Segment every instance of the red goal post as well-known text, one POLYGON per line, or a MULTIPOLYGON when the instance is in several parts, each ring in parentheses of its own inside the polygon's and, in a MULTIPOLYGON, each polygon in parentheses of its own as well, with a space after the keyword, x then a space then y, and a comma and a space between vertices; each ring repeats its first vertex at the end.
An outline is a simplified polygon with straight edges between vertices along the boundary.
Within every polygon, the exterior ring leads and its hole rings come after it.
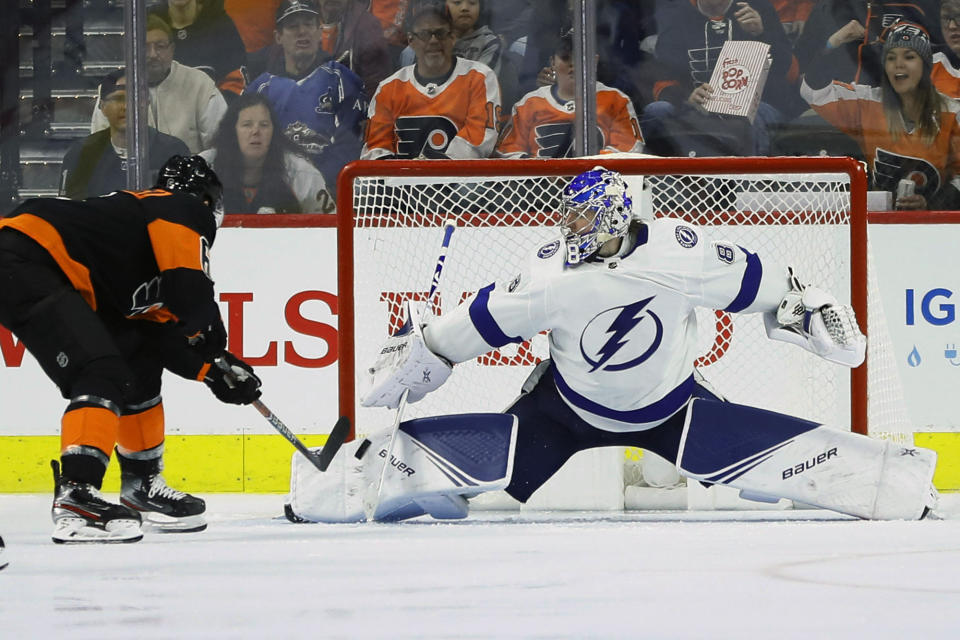
MULTIPOLYGON (((713 237, 745 242, 799 268, 801 279, 826 288, 853 305, 865 333, 868 326, 868 287, 866 209, 867 178, 863 165, 851 158, 665 158, 613 155, 600 158, 449 161, 358 161, 345 166, 338 179, 339 407, 363 433, 389 420, 357 406, 357 368, 370 365, 375 349, 398 323, 399 304, 404 298, 425 299, 445 220, 453 217, 458 223, 439 290, 447 296, 433 311, 448 309, 481 286, 516 273, 537 238, 556 236, 557 197, 566 179, 598 165, 621 172, 629 179, 635 205, 645 209, 645 215, 671 215, 710 228, 713 237), (520 237, 517 248, 505 246, 520 237)), ((868 427, 868 365, 849 373, 795 347, 758 338, 757 318, 743 320, 753 326, 735 327, 742 320, 719 314, 699 319, 708 338, 697 365, 730 399, 838 424, 866 434, 868 427), (830 389, 815 389, 805 398, 788 397, 821 384, 830 389), (820 411, 818 403, 838 405, 820 411), (729 394, 741 381, 746 387, 729 394)), ((546 347, 533 341, 526 351, 484 355, 469 366, 459 365, 447 385, 408 410, 408 416, 469 410, 501 411, 546 347), (460 369, 466 382, 455 383, 460 369)))

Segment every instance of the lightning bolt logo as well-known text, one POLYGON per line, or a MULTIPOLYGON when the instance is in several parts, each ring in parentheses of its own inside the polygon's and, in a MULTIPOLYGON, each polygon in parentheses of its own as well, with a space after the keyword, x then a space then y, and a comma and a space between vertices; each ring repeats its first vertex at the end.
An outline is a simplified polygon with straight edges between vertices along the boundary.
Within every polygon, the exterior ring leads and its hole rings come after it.
MULTIPOLYGON (((591 366, 590 373, 602 368, 607 371, 618 371, 634 367, 642 363, 652 355, 660 345, 663 334, 663 328, 662 323, 658 316, 645 308, 653 300, 654 296, 647 298, 621 308, 618 314, 605 331, 609 336, 605 343, 595 352, 601 357, 595 360, 587 354, 581 335, 581 353, 584 358, 591 366), (650 346, 638 357, 623 363, 613 364, 606 364, 630 341, 625 337, 648 315, 655 324, 655 336, 650 346)), ((616 311, 612 309, 599 314, 594 320, 605 314, 616 311)))

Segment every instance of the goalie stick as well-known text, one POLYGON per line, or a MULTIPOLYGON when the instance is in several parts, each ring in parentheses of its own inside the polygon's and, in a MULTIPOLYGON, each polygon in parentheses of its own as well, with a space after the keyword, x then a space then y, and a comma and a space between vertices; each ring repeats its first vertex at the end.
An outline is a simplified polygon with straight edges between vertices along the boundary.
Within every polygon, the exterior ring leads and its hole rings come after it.
MULTIPOLYGON (((312 452, 261 400, 257 399, 250 404, 286 439, 309 461, 321 472, 326 471, 337 452, 348 436, 350 431, 350 420, 345 416, 340 416, 319 453, 312 452)), ((214 360, 217 367, 231 379, 235 379, 235 375, 230 366, 224 359, 219 357, 214 360)))
MULTIPOLYGON (((386 450, 384 461, 375 487, 371 486, 364 498, 363 504, 367 522, 372 521, 379 505, 386 470, 391 465, 390 461, 402 416, 410 389, 405 389, 402 394, 398 404, 397 411, 386 450)), ((444 222, 444 235, 425 305, 425 309, 430 310, 432 300, 438 288, 447 253, 456 224, 455 220, 449 219, 444 222)))

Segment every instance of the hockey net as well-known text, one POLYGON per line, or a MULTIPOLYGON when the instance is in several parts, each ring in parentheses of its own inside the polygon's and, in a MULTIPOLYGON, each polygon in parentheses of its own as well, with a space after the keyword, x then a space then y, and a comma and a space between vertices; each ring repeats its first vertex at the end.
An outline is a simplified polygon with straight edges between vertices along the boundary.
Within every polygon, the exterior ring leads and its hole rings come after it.
MULTIPOLYGON (((457 223, 431 313, 443 314, 491 282, 507 283, 519 273, 535 247, 558 238, 559 195, 571 176, 598 165, 621 172, 630 186, 638 216, 673 216, 701 226, 714 238, 731 241, 792 266, 803 282, 816 284, 855 306, 862 329, 871 331, 869 365, 852 372, 788 344, 767 340, 760 314, 738 316, 710 310, 698 310, 699 356, 694 365, 726 399, 863 432, 903 433, 907 430, 896 401, 895 368, 886 361, 882 328, 869 309, 865 208, 866 182, 860 164, 844 158, 661 158, 605 156, 595 159, 497 161, 357 162, 345 168, 339 184, 339 244, 341 413, 353 417, 359 433, 391 424, 393 411, 361 408, 357 402, 357 371, 373 362, 381 342, 403 324, 402 302, 426 300, 447 219, 457 223)), ((545 334, 518 345, 510 345, 458 365, 446 385, 405 410, 405 417, 480 411, 502 411, 513 402, 530 370, 548 354, 545 334)))

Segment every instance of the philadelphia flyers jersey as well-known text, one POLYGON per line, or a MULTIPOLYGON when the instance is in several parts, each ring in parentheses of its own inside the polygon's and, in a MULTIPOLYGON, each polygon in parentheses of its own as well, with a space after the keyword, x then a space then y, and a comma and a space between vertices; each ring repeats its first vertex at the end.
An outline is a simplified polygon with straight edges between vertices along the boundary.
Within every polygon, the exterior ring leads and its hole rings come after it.
POLYGON ((960 70, 955 67, 949 55, 943 52, 938 52, 933 55, 932 61, 931 78, 932 83, 937 90, 951 98, 960 98, 960 70))
POLYGON ((185 335, 193 334, 216 322, 220 316, 209 272, 209 250, 215 238, 216 228, 213 215, 199 199, 191 195, 156 189, 139 192, 116 191, 106 196, 78 201, 56 198, 29 199, 0 221, 0 227, 14 229, 30 237, 47 251, 82 297, 95 311, 157 322, 177 322, 185 335))
POLYGON ((889 132, 882 101, 882 88, 834 82, 821 89, 812 89, 804 82, 801 87, 801 94, 816 112, 828 122, 857 140, 871 169, 875 189, 895 192, 899 179, 910 178, 916 183, 916 193, 924 196, 927 201, 949 181, 960 189, 960 117, 960 102, 945 98, 938 124, 939 130, 934 140, 929 143, 922 138, 919 127, 894 139, 889 132))
POLYGON ((387 156, 409 159, 422 158, 440 158, 469 159, 490 157, 497 139, 501 107, 499 84, 493 72, 485 64, 457 57, 451 73, 439 82, 426 81, 415 72, 416 65, 406 66, 381 82, 370 104, 365 144, 361 155, 361 159, 375 159, 387 156))
MULTIPOLYGON (((571 156, 573 142, 574 102, 561 99, 557 93, 555 86, 544 86, 525 95, 514 107, 510 121, 504 129, 497 147, 498 155, 507 158, 540 157, 554 158, 571 156)), ((632 102, 625 93, 597 82, 597 121, 601 152, 643 152, 643 138, 632 102)))

